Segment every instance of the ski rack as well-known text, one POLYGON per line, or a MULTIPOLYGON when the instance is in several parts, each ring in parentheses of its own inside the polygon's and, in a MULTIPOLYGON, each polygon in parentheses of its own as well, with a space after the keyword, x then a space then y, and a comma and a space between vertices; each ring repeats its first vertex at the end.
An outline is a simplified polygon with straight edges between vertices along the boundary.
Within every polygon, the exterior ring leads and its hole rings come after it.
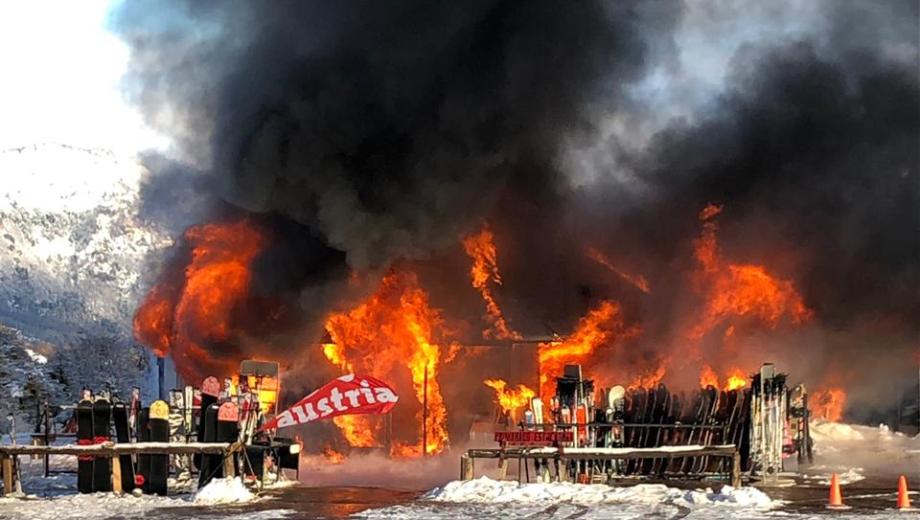
MULTIPOLYGON (((796 453, 800 463, 811 462, 811 442, 808 424, 807 394, 801 385, 790 391, 786 386, 786 374, 776 374, 769 362, 759 373, 751 376, 750 387, 720 391, 712 386, 690 392, 670 392, 662 383, 653 388, 624 388, 619 386, 600 390, 599 404, 595 407, 594 382, 583 378, 580 365, 567 365, 561 377, 556 377, 556 391, 547 410, 551 422, 536 422, 535 417, 542 417, 542 401, 535 397, 523 420, 516 425, 520 431, 557 431, 572 432, 572 442, 560 443, 559 450, 607 448, 637 450, 670 450, 691 445, 705 449, 711 446, 734 446, 737 453, 739 470, 750 476, 772 482, 771 477, 783 471, 783 457, 796 453)), ((658 457, 621 457, 571 460, 562 478, 573 479, 580 475, 605 475, 607 479, 638 477, 642 478, 697 477, 729 473, 728 463, 735 464, 725 457, 702 454, 676 456, 672 453, 658 457)), ((547 471, 550 462, 535 456, 534 471, 539 475, 547 471)), ((526 461, 524 471, 529 474, 526 461)))

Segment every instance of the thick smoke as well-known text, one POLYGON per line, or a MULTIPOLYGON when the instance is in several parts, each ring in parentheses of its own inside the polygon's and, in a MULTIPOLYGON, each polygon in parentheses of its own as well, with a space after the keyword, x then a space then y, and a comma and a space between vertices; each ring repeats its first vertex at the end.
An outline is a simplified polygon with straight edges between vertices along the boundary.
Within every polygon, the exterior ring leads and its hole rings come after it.
MULTIPOLYGON (((751 348, 765 355, 808 353, 800 369, 818 377, 826 371, 882 389, 870 399, 890 398, 897 384, 916 374, 897 368, 916 354, 920 329, 920 178, 917 139, 920 135, 915 2, 789 2, 781 7, 749 9, 733 2, 512 2, 219 2, 127 2, 113 17, 113 26, 133 47, 127 89, 152 124, 175 138, 175 155, 201 173, 193 176, 196 195, 221 200, 211 210, 267 214, 277 245, 256 266, 255 288, 263 293, 297 293, 306 322, 313 323, 337 303, 347 268, 379 272, 395 262, 411 261, 439 306, 474 322, 481 313, 457 239, 486 219, 495 232, 505 282, 499 295, 513 326, 528 335, 568 332, 580 314, 603 297, 622 301, 629 321, 642 324, 645 331, 623 362, 640 365, 677 349, 673 328, 696 302, 686 280, 693 267, 692 240, 700 234, 696 215, 707 202, 725 204, 718 241, 729 259, 760 264, 796 284, 817 320, 803 330, 780 340, 795 347, 779 349, 756 337, 751 348), (584 256, 586 245, 606 250, 626 271, 641 272, 651 281, 652 293, 646 297, 584 256), (723 61, 688 46, 725 37, 723 61), (721 63, 708 81, 696 81, 695 69, 712 70, 710 60, 721 63), (858 373, 871 359, 872 373, 858 373)), ((160 197, 184 193, 177 175, 153 173, 145 192, 160 197)), ((157 211, 158 199, 150 198, 149 215, 176 220, 176 212, 157 211)))
MULTIPOLYGON (((329 295, 341 292, 342 266, 300 260, 335 256, 315 249, 343 252, 351 268, 380 271, 398 259, 420 259, 452 245, 489 213, 501 191, 535 184, 551 191, 562 179, 553 162, 565 139, 591 135, 598 99, 609 112, 623 102, 625 84, 642 76, 651 41, 660 48, 678 11, 676 5, 649 7, 640 2, 618 4, 490 1, 440 5, 427 2, 375 3, 277 2, 268 7, 260 3, 144 2, 124 4, 112 24, 132 46, 132 69, 127 81, 129 95, 141 106, 149 122, 174 137, 177 155, 205 173, 189 176, 199 186, 211 186, 224 204, 291 223, 272 229, 277 251, 299 253, 257 262, 255 286, 303 290, 303 313, 319 319, 335 303, 329 295)), ((159 161, 169 167, 151 177, 144 192, 151 196, 201 192, 176 186, 174 162, 159 161)), ((159 211, 173 225, 181 211, 159 211)))

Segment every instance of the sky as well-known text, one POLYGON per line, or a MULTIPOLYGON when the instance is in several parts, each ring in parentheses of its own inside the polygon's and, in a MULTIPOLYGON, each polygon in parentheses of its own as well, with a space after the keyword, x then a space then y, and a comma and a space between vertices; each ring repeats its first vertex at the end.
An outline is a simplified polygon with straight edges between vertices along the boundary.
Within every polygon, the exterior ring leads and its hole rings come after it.
POLYGON ((127 66, 129 55, 127 46, 104 28, 110 0, 55 1, 49 0, 0 2, 0 64, 3 79, 0 83, 0 150, 38 143, 62 143, 79 147, 109 149, 120 155, 130 155, 144 149, 162 147, 166 140, 145 126, 139 113, 127 104, 119 91, 119 81, 127 66))

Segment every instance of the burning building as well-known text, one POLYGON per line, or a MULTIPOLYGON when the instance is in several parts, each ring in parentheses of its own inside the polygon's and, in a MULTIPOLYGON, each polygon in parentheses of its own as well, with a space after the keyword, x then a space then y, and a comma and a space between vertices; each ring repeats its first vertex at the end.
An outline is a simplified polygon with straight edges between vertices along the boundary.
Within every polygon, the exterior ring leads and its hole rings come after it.
MULTIPOLYGON (((512 409, 527 394, 550 399, 565 365, 581 364, 599 389, 621 384, 627 390, 711 386, 730 393, 769 359, 812 382, 816 416, 857 418, 890 398, 888 389, 915 376, 920 282, 918 223, 918 77, 910 72, 917 51, 911 28, 876 37, 831 29, 798 42, 760 42, 734 59, 709 105, 685 107, 694 117, 673 119, 658 113, 646 87, 681 56, 673 45, 689 4, 528 2, 374 5, 294 3, 268 11, 246 2, 231 11, 176 0, 152 10, 126 3, 112 22, 132 48, 131 91, 151 124, 174 137, 176 152, 172 159, 151 162, 141 214, 176 232, 177 244, 169 259, 161 259, 134 322, 136 340, 173 359, 187 379, 227 375, 245 358, 265 359, 283 364, 288 401, 332 376, 355 370, 391 381, 403 396, 391 426, 365 418, 336 418, 335 426, 315 433, 339 453, 350 448, 385 449, 397 457, 438 453, 465 442, 471 423, 491 414, 494 403, 512 409)), ((827 22, 837 28, 869 15, 844 6, 827 22)), ((910 19, 916 11, 891 5, 870 15, 910 19)))

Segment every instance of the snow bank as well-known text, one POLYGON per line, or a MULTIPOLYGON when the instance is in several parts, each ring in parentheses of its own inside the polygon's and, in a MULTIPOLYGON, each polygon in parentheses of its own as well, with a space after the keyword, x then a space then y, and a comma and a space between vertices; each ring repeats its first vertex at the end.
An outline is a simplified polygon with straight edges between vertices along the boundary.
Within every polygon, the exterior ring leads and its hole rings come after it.
POLYGON ((710 488, 703 491, 696 490, 686 492, 681 499, 689 505, 702 505, 727 504, 745 507, 752 507, 760 509, 766 509, 770 508, 774 505, 772 500, 764 493, 758 489, 751 487, 745 487, 737 489, 730 486, 724 486, 717 492, 713 492, 710 488))
POLYGON ((622 503, 654 505, 659 504, 674 504, 690 507, 706 505, 726 505, 764 509, 772 507, 773 503, 767 495, 754 488, 735 489, 726 485, 717 493, 710 489, 690 491, 685 491, 659 484, 641 484, 629 487, 612 487, 605 485, 587 485, 567 483, 521 484, 511 481, 498 481, 483 477, 468 481, 453 481, 440 488, 436 488, 424 495, 422 499, 439 502, 496 503, 518 502, 529 503, 541 502, 546 503, 601 504, 622 503))
MULTIPOLYGON (((860 441, 866 437, 855 426, 848 424, 824 421, 815 421, 811 423, 810 428, 812 437, 819 446, 822 442, 860 441)), ((857 427, 861 429, 866 427, 857 427)))
POLYGON ((216 504, 241 503, 249 502, 255 499, 255 495, 247 489, 240 478, 227 477, 227 478, 214 479, 208 484, 203 489, 199 490, 194 500, 195 504, 205 504, 209 505, 216 504))
POLYGON ((920 437, 909 437, 897 432, 893 432, 884 424, 875 427, 816 420, 811 423, 811 432, 814 443, 815 464, 803 468, 807 478, 826 485, 832 473, 838 473, 842 484, 848 484, 871 477, 888 478, 904 473, 913 473, 920 464, 920 437))

